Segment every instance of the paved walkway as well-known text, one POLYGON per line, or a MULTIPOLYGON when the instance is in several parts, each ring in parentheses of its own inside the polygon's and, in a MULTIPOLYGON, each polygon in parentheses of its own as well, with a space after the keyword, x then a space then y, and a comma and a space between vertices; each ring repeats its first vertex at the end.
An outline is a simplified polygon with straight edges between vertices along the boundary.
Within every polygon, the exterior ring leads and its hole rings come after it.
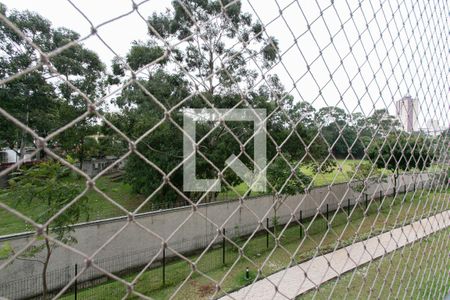
POLYGON ((273 274, 264 279, 258 281, 254 284, 243 288, 220 299, 255 299, 259 300, 270 299, 291 299, 312 289, 317 285, 319 285, 357 267, 415 241, 423 237, 450 226, 450 210, 446 211, 385 233, 340 249, 333 252, 310 260, 285 270, 273 274), (275 286, 278 286, 278 291, 275 290, 275 286))

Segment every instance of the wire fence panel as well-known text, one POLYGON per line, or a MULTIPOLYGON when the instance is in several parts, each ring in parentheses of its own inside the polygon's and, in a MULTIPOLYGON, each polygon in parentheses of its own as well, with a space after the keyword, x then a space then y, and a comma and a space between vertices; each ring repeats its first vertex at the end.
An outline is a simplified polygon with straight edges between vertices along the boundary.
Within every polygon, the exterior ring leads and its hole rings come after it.
POLYGON ((112 3, 108 7, 68 0, 57 4, 44 1, 34 8, 43 14, 60 11, 68 23, 76 19, 75 28, 57 27, 33 10, 23 10, 16 4, 0 5, 0 298, 11 299, 262 299, 407 298, 440 299, 450 294, 449 259, 450 207, 449 30, 447 1, 320 1, 188 0, 112 3))

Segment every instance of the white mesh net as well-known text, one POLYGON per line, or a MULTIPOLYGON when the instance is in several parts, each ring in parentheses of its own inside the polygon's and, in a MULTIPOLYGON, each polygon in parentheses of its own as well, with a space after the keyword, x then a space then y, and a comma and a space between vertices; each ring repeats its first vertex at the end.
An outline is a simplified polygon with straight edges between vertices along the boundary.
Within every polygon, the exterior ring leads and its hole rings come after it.
POLYGON ((0 7, 0 125, 0 159, 0 297, 11 299, 33 298, 130 299, 215 299, 378 298, 441 299, 449 293, 449 156, 448 5, 447 1, 281 1, 180 0, 162 3, 130 1, 128 9, 111 17, 106 10, 117 3, 102 4, 106 21, 90 17, 88 6, 68 0, 63 14, 90 28, 86 35, 55 26, 35 12, 0 7), (135 26, 145 27, 146 33, 131 43, 120 36, 120 27, 132 32, 135 26))

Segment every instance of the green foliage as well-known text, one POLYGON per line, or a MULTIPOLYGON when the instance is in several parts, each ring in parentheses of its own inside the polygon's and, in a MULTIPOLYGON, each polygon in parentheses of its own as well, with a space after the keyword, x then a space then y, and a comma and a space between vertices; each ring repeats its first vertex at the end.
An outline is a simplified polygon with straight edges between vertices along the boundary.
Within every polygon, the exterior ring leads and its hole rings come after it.
POLYGON ((315 116, 316 122, 322 125, 321 136, 327 144, 327 148, 331 148, 333 156, 336 158, 345 158, 349 156, 353 159, 357 158, 359 159, 364 157, 364 147, 363 136, 368 133, 361 130, 365 125, 365 118, 361 115, 348 115, 343 109, 336 107, 330 106, 319 109, 319 110, 315 116))
MULTIPOLYGON (((127 160, 125 179, 137 193, 148 195, 156 191, 153 202, 183 200, 183 195, 197 201, 203 193, 187 193, 180 195, 182 189, 183 133, 178 129, 183 125, 182 111, 191 108, 209 108, 211 104, 216 108, 247 107, 243 100, 253 107, 266 109, 268 114, 267 127, 270 136, 267 148, 267 158, 269 162, 281 151, 293 165, 300 161, 316 174, 331 172, 335 168, 334 157, 364 158, 364 150, 374 137, 379 138, 398 130, 398 121, 385 110, 376 110, 367 118, 361 113, 348 114, 345 110, 337 107, 324 107, 317 111, 307 102, 298 102, 287 92, 276 74, 268 75, 262 81, 259 73, 270 70, 280 57, 277 37, 267 36, 265 28, 254 16, 243 11, 240 2, 212 0, 184 0, 174 1, 167 11, 149 16, 149 37, 147 41, 133 42, 126 56, 113 58, 111 75, 106 76, 104 67, 97 54, 77 44, 52 57, 51 61, 58 71, 84 94, 76 93, 63 81, 51 80, 53 75, 45 68, 40 68, 6 84, 0 91, 0 106, 43 137, 87 111, 86 95, 89 99, 97 99, 105 94, 105 85, 125 83, 132 74, 123 64, 128 64, 132 70, 141 70, 133 82, 125 85, 120 96, 113 100, 120 109, 118 113, 104 113, 102 107, 97 107, 116 127, 133 140, 138 140, 137 151, 154 164, 150 165, 138 155, 132 154, 127 160), (261 63, 261 70, 255 70, 249 57, 261 63), (168 52, 160 36, 174 46, 168 52), (163 181, 163 173, 170 174, 170 185, 163 181), (244 100, 240 92, 248 88, 244 100), (254 88, 256 82, 262 82, 258 88, 254 88)), ((224 161, 234 153, 248 167, 252 169, 253 142, 248 142, 254 132, 250 122, 228 122, 218 125, 211 122, 199 122, 197 128, 197 140, 201 140, 196 169, 198 178, 217 178, 217 173, 227 167, 224 161)), ((96 116, 90 116, 66 130, 49 143, 61 155, 71 155, 81 166, 85 158, 124 154, 130 146, 121 136, 104 124, 99 124, 96 116)), ((47 52, 79 39, 79 33, 63 28, 54 28, 49 21, 34 13, 29 12, 9 11, 2 4, 1 9, 32 41, 47 52)), ((0 80, 29 67, 32 63, 39 60, 38 53, 6 25, 0 24, 0 48, 5 54, 0 60, 0 80)), ((269 180, 285 195, 301 192, 311 183, 311 177, 297 170, 291 175, 290 167, 277 162, 268 171, 269 180)), ((15 148, 33 144, 35 140, 5 119, 0 120, 0 145, 15 148)), ((223 173, 223 192, 243 182, 229 169, 223 173)), ((204 201, 216 199, 218 193, 209 193, 204 201)))
MULTIPOLYGON (((35 221, 42 224, 58 213, 82 192, 80 186, 72 181, 66 179, 73 175, 67 167, 63 166, 59 162, 47 161, 28 168, 24 168, 17 172, 9 182, 9 188, 3 191, 0 195, 0 200, 14 197, 15 202, 15 206, 28 206, 37 204, 41 207, 45 207, 40 214, 36 216, 35 221)), ((87 199, 84 195, 73 204, 67 208, 56 218, 50 223, 49 232, 65 243, 73 243, 77 241, 69 234, 74 230, 70 227, 80 219, 81 215, 88 213, 87 203, 87 199)))
MULTIPOLYGON (((32 129, 40 136, 44 136, 71 121, 86 111, 87 107, 86 101, 80 93, 76 93, 62 80, 51 80, 56 76, 46 68, 41 67, 3 85, 0 91, 0 106, 24 124, 32 129)), ((76 44, 51 58, 51 62, 58 72, 68 80, 85 95, 94 99, 103 93, 104 67, 97 54, 79 44, 76 44)), ((66 28, 53 28, 50 22, 39 15, 29 11, 8 11, 5 6, 2 6, 8 19, 14 23, 25 35, 45 52, 50 52, 80 38, 79 34, 66 28)), ((0 23, 0 49, 2 53, 0 60, 0 79, 4 79, 30 67, 36 62, 40 60, 39 53, 5 24, 0 23)), ((92 119, 79 122, 49 143, 58 145, 66 153, 83 153, 82 142, 92 124, 92 119)), ((35 140, 5 118, 0 118, 0 147, 8 147, 12 149, 19 149, 22 156, 24 147, 34 145, 35 140)))
POLYGON ((385 137, 390 134, 398 133, 401 125, 398 119, 391 115, 389 113, 387 109, 376 109, 372 114, 372 115, 367 118, 366 122, 367 126, 370 131, 369 132, 378 137, 385 137))
POLYGON ((296 167, 294 163, 289 163, 281 157, 277 157, 269 167, 267 174, 267 180, 270 187, 269 188, 274 195, 273 218, 273 223, 274 227, 273 233, 276 235, 278 231, 278 227, 279 221, 277 213, 279 208, 283 205, 283 203, 287 196, 302 193, 311 185, 312 178, 301 171, 300 166, 296 167))
POLYGON ((279 232, 280 227, 281 225, 279 219, 279 217, 274 215, 272 218, 272 225, 274 229, 273 230, 274 233, 279 232))
MULTIPOLYGON (((208 101, 218 108, 245 107, 237 86, 252 87, 259 74, 248 63, 249 56, 262 61, 265 69, 270 67, 278 58, 278 41, 273 37, 265 37, 263 26, 246 13, 242 12, 240 3, 231 3, 225 8, 226 14, 222 13, 222 5, 229 1, 211 1, 185 0, 172 3, 172 9, 162 14, 154 14, 149 17, 149 22, 159 35, 179 46, 171 49, 170 60, 160 59, 165 47, 151 28, 148 42, 133 44, 125 60, 134 69, 144 69, 137 79, 138 83, 127 86, 115 101, 123 111, 110 116, 114 124, 131 138, 136 139, 153 127, 152 131, 139 141, 136 149, 155 165, 150 166, 137 155, 130 156, 127 162, 125 178, 136 192, 147 195, 160 188, 152 201, 175 201, 183 198, 171 185, 164 184, 161 172, 170 173, 170 183, 182 192, 182 168, 177 168, 183 160, 183 134, 176 125, 183 127, 182 110, 192 108, 209 108, 208 101), (206 85, 195 86, 191 79, 197 77, 208 78, 206 85), (249 41, 245 49, 227 48, 228 44, 242 45, 241 40, 249 41), (164 111, 155 99, 170 111, 170 122, 164 111)), ((211 122, 197 122, 196 128, 197 140, 202 140, 199 146, 202 155, 197 155, 196 171, 199 178, 217 178, 218 171, 226 168, 225 160, 234 153, 249 168, 254 169, 249 153, 253 153, 253 142, 246 142, 254 135, 251 122, 228 122, 218 125, 211 122), (244 155, 240 145, 246 143, 244 155)), ((278 77, 272 74, 266 77, 266 84, 248 93, 246 100, 255 108, 265 108, 273 117, 267 121, 267 127, 275 141, 280 144, 286 139, 293 139, 290 135, 289 124, 300 117, 292 96, 286 93, 278 77)), ((301 132, 305 144, 301 146, 297 137, 296 144, 286 143, 282 150, 289 154, 293 161, 304 157, 306 144, 311 144, 314 155, 308 154, 307 161, 321 161, 326 154, 319 142, 312 143, 317 132, 316 128, 307 128, 300 122, 297 129, 301 132)), ((227 184, 222 184, 224 191, 241 183, 241 179, 229 169, 224 172, 223 177, 227 184)), ((120 83, 129 77, 118 57, 113 63, 114 74, 120 83)), ((277 154, 274 143, 268 143, 268 160, 277 154)), ((203 193, 184 193, 193 200, 201 198, 203 193)), ((217 193, 209 193, 204 201, 208 201, 217 197, 217 193)), ((303 103, 304 109, 314 110, 303 103)))
POLYGON ((0 260, 5 259, 7 259, 13 252, 13 250, 9 242, 4 242, 2 246, 0 248, 0 260))
POLYGON ((267 180, 270 185, 270 188, 274 194, 293 195, 303 193, 310 184, 312 180, 312 178, 301 171, 300 167, 295 167, 295 163, 291 162, 288 164, 283 158, 279 157, 274 160, 270 165, 267 174, 267 180), (295 169, 292 169, 293 166, 295 169))
POLYGON ((363 191, 365 186, 365 181, 369 185, 375 182, 382 182, 386 181, 387 175, 382 172, 378 167, 367 161, 362 161, 357 163, 352 163, 352 170, 347 171, 347 177, 353 181, 354 180, 353 189, 359 191, 363 191))
MULTIPOLYGON (((81 187, 68 178, 73 176, 69 169, 58 162, 52 161, 45 161, 27 168, 20 169, 9 182, 9 189, 3 190, 0 196, 0 201, 4 201, 13 198, 15 202, 15 207, 24 206, 28 207, 37 205, 42 208, 42 212, 35 217, 34 221, 41 224, 45 223, 51 218, 55 217, 50 224, 44 228, 45 234, 53 236, 60 241, 66 244, 73 244, 78 241, 71 235, 73 231, 72 225, 78 222, 82 215, 88 214, 87 197, 83 196, 77 199, 76 203, 71 203, 81 192, 81 187)), ((43 298, 46 299, 48 294, 47 275, 47 270, 52 253, 57 244, 50 241, 47 237, 39 236, 40 242, 33 245, 20 255, 18 259, 30 260, 42 263, 42 274, 43 298), (42 260, 37 256, 43 251, 45 251, 45 256, 42 260)), ((11 248, 9 252, 14 254, 14 249, 11 248)), ((72 159, 68 157, 68 161, 73 163, 72 159)))
POLYGON ((424 170, 430 166, 434 158, 434 152, 431 148, 431 141, 427 138, 420 136, 401 134, 391 134, 385 138, 387 139, 380 140, 376 140, 369 149, 368 154, 372 162, 373 162, 380 168, 385 168, 394 171, 399 169, 402 170, 408 170, 413 169, 424 170))
MULTIPOLYGON (((133 70, 137 70, 153 62, 160 58, 164 55, 164 48, 154 45, 153 43, 145 44, 134 42, 134 43, 127 56, 127 63, 133 70)), ((167 59, 163 59, 159 64, 163 64, 167 62, 167 59)))

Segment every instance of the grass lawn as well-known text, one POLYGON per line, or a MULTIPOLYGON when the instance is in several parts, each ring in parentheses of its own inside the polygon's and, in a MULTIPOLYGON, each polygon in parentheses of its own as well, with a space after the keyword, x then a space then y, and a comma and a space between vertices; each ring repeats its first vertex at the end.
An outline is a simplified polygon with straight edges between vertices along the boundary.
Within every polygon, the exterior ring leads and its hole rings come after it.
POLYGON ((360 160, 353 160, 350 159, 346 160, 336 160, 336 166, 332 172, 328 173, 320 173, 315 175, 311 169, 303 167, 302 170, 305 174, 313 177, 313 182, 314 186, 321 186, 326 185, 332 183, 336 184, 346 182, 350 179, 347 174, 354 171, 354 164, 360 163, 360 160))
MULTIPOLYGON (((344 160, 341 159, 336 161, 336 166, 331 173, 321 173, 314 175, 314 172, 310 168, 305 166, 301 167, 302 172, 308 175, 313 177, 313 186, 321 186, 331 184, 331 183, 336 184, 345 182, 349 181, 348 172, 354 172, 354 164, 360 163, 360 160, 350 160, 352 159, 344 160)), ((223 200, 234 199, 240 196, 245 194, 248 189, 248 184, 242 183, 234 187, 236 191, 230 190, 221 193, 218 197, 223 200)), ((382 169, 384 175, 392 174, 390 170, 382 169)), ((254 192, 249 195, 254 196, 263 194, 265 193, 256 193, 254 192)))
MULTIPOLYGON (((311 224, 309 219, 304 223, 306 238, 300 239, 299 224, 294 224, 286 229, 281 236, 281 243, 284 247, 274 247, 274 240, 270 238, 269 248, 266 247, 266 236, 264 232, 253 237, 244 249, 244 254, 251 260, 239 256, 234 246, 228 243, 226 250, 226 265, 222 265, 222 248, 210 249, 199 260, 197 256, 189 256, 190 261, 197 260, 197 269, 215 280, 221 280, 228 271, 228 274, 221 285, 224 290, 232 291, 250 283, 244 279, 245 270, 248 266, 253 277, 258 268, 262 267, 262 274, 266 276, 280 270, 293 263, 290 258, 294 253, 295 263, 302 262, 317 254, 323 254, 334 249, 335 246, 342 247, 352 243, 354 239, 359 240, 368 238, 373 225, 372 235, 376 235, 393 228, 426 216, 430 211, 433 215, 439 211, 449 209, 450 190, 445 193, 433 195, 429 197, 422 197, 408 193, 405 198, 401 195, 395 198, 386 198, 376 215, 381 202, 375 201, 370 205, 368 217, 363 218, 363 208, 359 206, 355 208, 347 226, 347 214, 343 210, 337 213, 331 224, 332 230, 326 231, 326 222, 321 216, 311 224), (342 235, 341 242, 337 245, 337 238, 342 235), (321 247, 316 247, 321 241, 321 247), (268 259, 263 267, 263 262, 268 259)), ((175 299, 206 299, 214 293, 214 283, 197 272, 192 274, 189 265, 184 261, 178 260, 166 265, 166 285, 162 286, 162 271, 160 267, 145 272, 136 285, 136 290, 155 299, 167 299, 179 288, 175 299), (192 275, 183 285, 182 282, 190 275, 192 275)), ((125 294, 125 288, 119 282, 110 282, 96 287, 81 290, 78 295, 78 299, 121 299, 125 294)), ((122 277, 130 282, 135 275, 129 275, 122 277)), ((236 241, 239 245, 243 245, 245 239, 236 241)), ((68 295, 67 300, 74 296, 68 295)))
POLYGON ((450 269, 450 261, 447 253, 442 253, 442 249, 448 249, 448 237, 450 233, 450 227, 431 236, 394 252, 384 257, 359 267, 347 273, 338 280, 332 280, 320 286, 319 290, 310 292, 296 298, 300 299, 388 299, 392 298, 413 299, 442 299, 450 293, 450 277, 448 273, 450 269))
MULTIPOLYGON (((143 196, 132 193, 131 186, 125 183, 112 181, 107 177, 102 177, 96 181, 96 186, 121 205, 127 209, 133 210, 144 200, 143 196)), ((88 191, 89 216, 83 216, 81 221, 94 220, 118 216, 123 215, 122 211, 98 193, 94 191, 88 191)), ((0 208, 0 235, 4 235, 14 233, 33 230, 32 226, 15 216, 0 208)), ((1 199, 1 201, 29 217, 34 220, 42 211, 42 209, 37 202, 33 202, 30 206, 24 204, 14 205, 14 199, 4 197, 7 199, 1 199)), ((75 180, 80 183, 80 187, 84 185, 83 179, 75 180)))

